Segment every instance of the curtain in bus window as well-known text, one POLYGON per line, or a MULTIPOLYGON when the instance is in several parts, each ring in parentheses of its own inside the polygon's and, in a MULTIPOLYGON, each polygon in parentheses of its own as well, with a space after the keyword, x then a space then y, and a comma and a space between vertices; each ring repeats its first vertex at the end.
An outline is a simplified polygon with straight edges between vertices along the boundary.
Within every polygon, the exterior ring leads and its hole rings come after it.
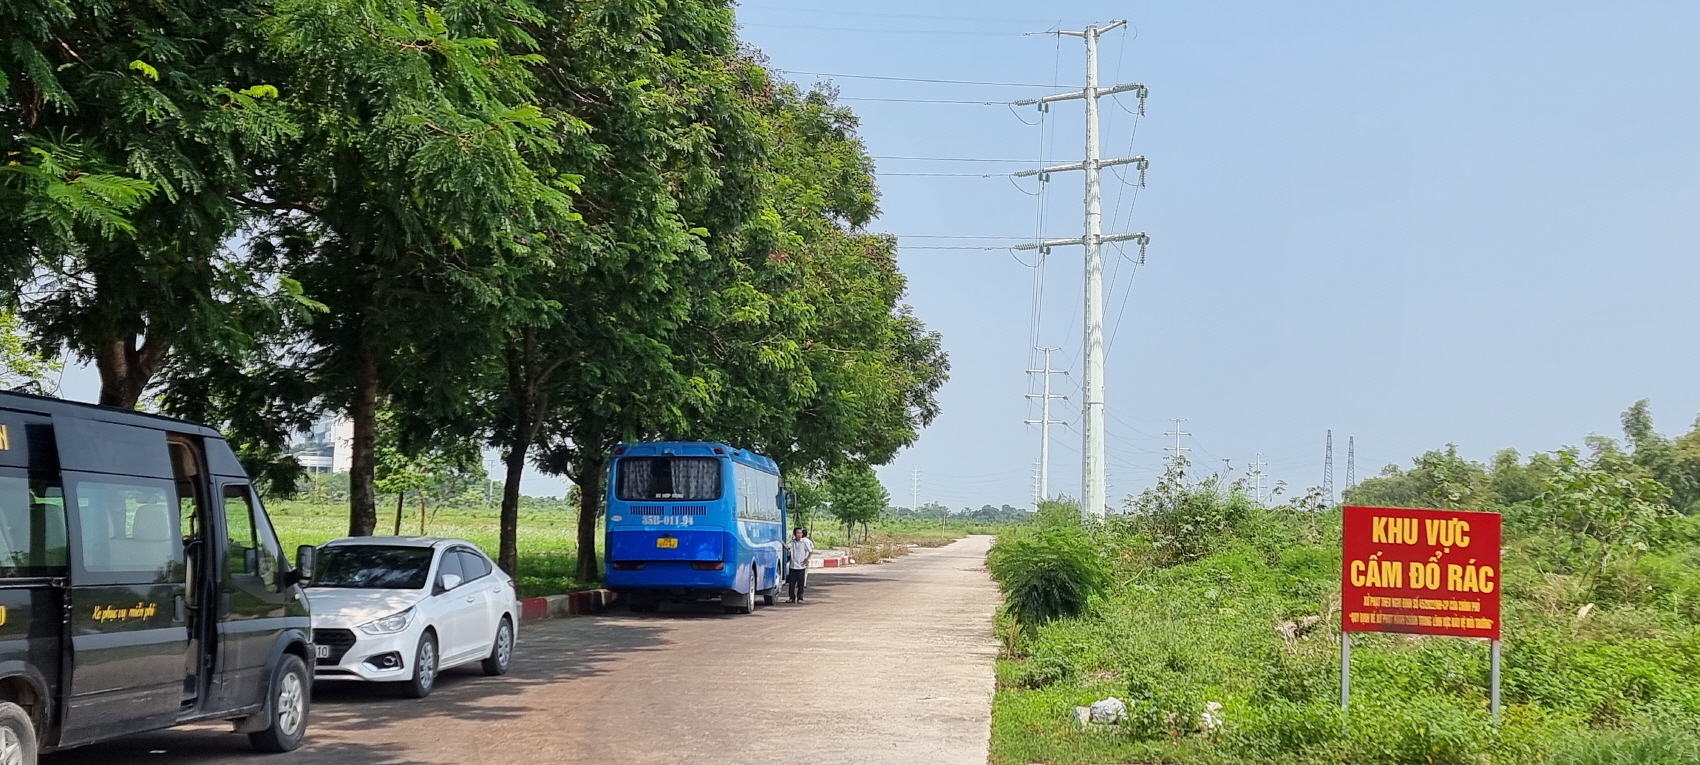
POLYGON ((720 460, 710 457, 626 457, 619 462, 617 493, 618 499, 630 501, 678 500, 712 500, 720 497, 720 460))
POLYGON ((62 575, 68 563, 67 534, 62 490, 56 481, 29 478, 21 471, 0 471, 0 576, 49 576, 62 575))

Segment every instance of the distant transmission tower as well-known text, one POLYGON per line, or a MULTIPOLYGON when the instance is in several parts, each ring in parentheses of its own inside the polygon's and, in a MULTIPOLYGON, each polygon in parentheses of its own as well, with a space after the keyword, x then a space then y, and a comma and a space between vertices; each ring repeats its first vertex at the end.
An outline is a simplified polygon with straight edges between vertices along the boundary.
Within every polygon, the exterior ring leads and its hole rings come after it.
POLYGON ((1332 432, 1330 428, 1327 432, 1323 487, 1323 491, 1327 505, 1334 505, 1334 500, 1332 432))
POLYGON ((1163 434, 1175 437, 1175 445, 1171 447, 1164 447, 1165 451, 1173 452, 1167 461, 1170 466, 1177 465, 1183 457, 1184 452, 1190 451, 1190 448, 1182 445, 1182 437, 1193 435, 1181 430, 1181 424, 1186 420, 1179 418, 1172 419, 1175 424, 1174 430, 1163 434))
POLYGON ((1345 478, 1345 487, 1348 492, 1355 487, 1355 436, 1348 436, 1348 451, 1345 478))
POLYGON ((912 481, 912 509, 918 516, 920 508, 918 502, 919 483, 921 472, 920 468, 916 467, 912 471, 911 477, 912 481))

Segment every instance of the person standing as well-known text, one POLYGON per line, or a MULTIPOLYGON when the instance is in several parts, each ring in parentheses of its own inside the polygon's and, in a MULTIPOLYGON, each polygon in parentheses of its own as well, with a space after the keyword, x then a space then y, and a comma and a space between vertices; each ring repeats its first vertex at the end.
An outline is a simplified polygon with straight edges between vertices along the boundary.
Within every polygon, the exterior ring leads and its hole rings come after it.
POLYGON ((793 530, 793 539, 788 543, 789 567, 786 580, 788 585, 788 602, 794 603, 803 602, 805 583, 809 562, 815 548, 812 540, 808 538, 808 530, 800 527, 793 530))

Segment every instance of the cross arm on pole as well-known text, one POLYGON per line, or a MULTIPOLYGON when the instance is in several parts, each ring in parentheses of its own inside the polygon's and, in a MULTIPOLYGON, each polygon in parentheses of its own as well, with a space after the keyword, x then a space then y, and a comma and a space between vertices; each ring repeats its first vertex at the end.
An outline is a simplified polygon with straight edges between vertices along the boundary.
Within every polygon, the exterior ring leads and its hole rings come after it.
MULTIPOLYGON (((1035 105, 1075 99, 1085 98, 1087 94, 1086 89, 1036 98, 1018 100, 1011 103, 1015 106, 1035 105)), ((1106 88, 1097 88, 1095 95, 1099 97, 1119 94, 1125 92, 1146 90, 1146 86, 1141 83, 1127 83, 1106 88)))
MULTIPOLYGON (((1078 162, 1064 165, 1052 166, 1034 170, 1030 170, 1013 173, 1011 177, 1028 177, 1036 175, 1085 169, 1085 162, 1078 162)), ((1097 161, 1097 167, 1102 168, 1128 164, 1149 164, 1144 155, 1097 161)))
MULTIPOLYGON (((1046 240, 1041 242, 1017 245, 1010 249, 1019 250, 1047 249, 1055 246, 1077 245, 1085 244, 1085 237, 1075 238, 1046 240)), ((1149 237, 1143 232, 1103 235, 1098 238, 1099 243, 1106 243, 1124 241, 1134 241, 1142 245, 1149 244, 1149 237)))

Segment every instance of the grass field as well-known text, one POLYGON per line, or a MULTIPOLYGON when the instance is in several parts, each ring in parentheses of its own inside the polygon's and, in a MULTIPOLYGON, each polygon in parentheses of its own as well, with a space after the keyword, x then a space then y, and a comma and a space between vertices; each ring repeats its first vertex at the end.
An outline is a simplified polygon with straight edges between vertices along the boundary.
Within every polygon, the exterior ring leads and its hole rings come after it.
MULTIPOLYGON (((577 514, 569 510, 521 508, 519 531, 519 575, 516 583, 522 598, 561 593, 591 586, 574 578, 577 558, 575 550, 577 514)), ((320 544, 347 534, 348 509, 345 504, 314 504, 295 500, 269 503, 267 508, 286 550, 302 544, 320 544)), ((425 535, 460 538, 476 544, 494 559, 499 545, 499 509, 472 509, 445 507, 431 510, 424 529, 425 535)), ((402 535, 421 534, 417 507, 409 507, 403 516, 402 535)), ((394 507, 380 508, 379 535, 394 532, 394 507)))

